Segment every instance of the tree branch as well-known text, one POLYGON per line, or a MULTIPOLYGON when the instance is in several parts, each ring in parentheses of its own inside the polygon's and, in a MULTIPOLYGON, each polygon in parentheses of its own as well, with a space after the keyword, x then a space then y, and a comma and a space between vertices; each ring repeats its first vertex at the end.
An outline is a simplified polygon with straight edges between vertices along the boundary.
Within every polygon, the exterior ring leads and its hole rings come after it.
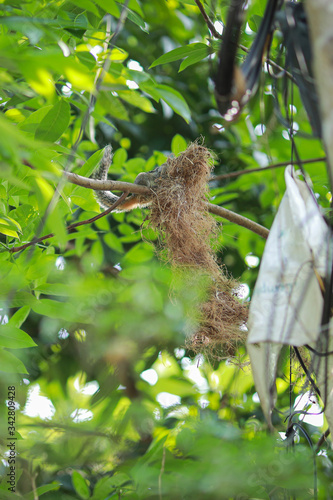
POLYGON ((213 214, 217 215, 231 222, 248 229, 262 237, 267 239, 269 234, 269 230, 263 226, 247 218, 218 205, 207 203, 207 207, 209 212, 213 214))
MULTIPOLYGON (((88 188, 96 190, 114 190, 127 191, 131 193, 142 194, 148 194, 152 191, 147 187, 130 183, 110 180, 104 181, 87 178, 72 173, 64 172, 64 174, 67 178, 69 182, 88 188)), ((207 207, 210 212, 223 218, 231 222, 246 228, 266 239, 267 239, 269 232, 266 228, 246 218, 220 206, 208 203, 207 207)))
MULTIPOLYGON (((107 215, 119 206, 129 193, 142 194, 151 194, 152 192, 148 187, 136 184, 111 180, 103 181, 84 177, 74 173, 63 171, 63 175, 69 182, 89 189, 98 190, 118 190, 124 192, 115 203, 108 209, 92 218, 69 225, 66 229, 69 234, 73 232, 76 227, 89 224, 107 215)), ((207 203, 207 208, 210 213, 217 215, 231 222, 248 229, 266 239, 268 238, 269 230, 257 223, 243 216, 217 205, 207 203)), ((54 232, 37 238, 23 245, 9 249, 9 253, 15 253, 25 249, 50 238, 54 237, 54 232)))
POLYGON ((148 194, 152 191, 147 187, 142 185, 125 182, 108 180, 106 181, 89 178, 84 177, 77 174, 63 171, 63 175, 67 178, 68 181, 74 184, 87 188, 95 190, 106 190, 127 191, 131 193, 140 194, 148 194))
POLYGON ((213 23, 206 13, 204 8, 200 0, 195 0, 195 4, 196 3, 205 22, 208 28, 211 32, 214 37, 220 40, 221 36, 217 31, 213 23))

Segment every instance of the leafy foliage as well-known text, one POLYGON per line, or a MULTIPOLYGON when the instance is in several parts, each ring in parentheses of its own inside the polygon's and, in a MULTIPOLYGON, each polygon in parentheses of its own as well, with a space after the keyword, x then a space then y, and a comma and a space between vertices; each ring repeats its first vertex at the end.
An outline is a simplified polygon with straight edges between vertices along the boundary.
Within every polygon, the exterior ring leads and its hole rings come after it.
MULTIPOLYGON (((1 275, 0 390, 3 409, 8 410, 8 387, 15 387, 16 417, 16 493, 8 492, 8 418, 0 419, 3 456, 1 498, 85 499, 104 500, 111 498, 285 498, 286 494, 312 499, 313 477, 313 453, 302 436, 294 454, 287 454, 281 440, 268 436, 244 349, 240 349, 237 360, 208 361, 185 350, 184 328, 197 289, 185 290, 177 302, 170 296, 171 272, 156 256, 156 233, 142 225, 146 215, 140 211, 113 214, 68 234, 69 223, 86 220, 100 212, 91 190, 64 182, 63 169, 89 177, 101 159, 101 149, 111 141, 115 153, 110 175, 115 179, 133 182, 137 174, 162 164, 169 153, 177 154, 202 134, 206 145, 216 153, 216 176, 277 161, 289 161, 291 148, 285 123, 276 119, 271 81, 265 81, 260 94, 243 113, 237 124, 226 127, 216 110, 211 81, 217 49, 194 1, 83 0, 77 1, 4 0, 0 5, 2 16, 0 36, 0 169, 0 271, 1 275), (16 253, 12 249, 52 232, 53 238, 16 253)), ((270 227, 284 189, 283 171, 276 168, 210 183, 213 201, 270 227)), ((246 301, 250 298, 265 242, 247 230, 224 221, 217 251, 227 268, 244 286, 246 301)), ((306 166, 320 205, 328 209, 330 199, 324 163, 306 166)), ((280 369, 278 384, 279 409, 286 413, 289 408, 289 362, 297 369, 296 361, 286 355, 280 369)), ((331 451, 318 457, 319 495, 326 499, 331 493, 331 451)), ((303 159, 323 156, 320 142, 300 133, 295 138, 303 159)), ((311 133, 309 124, 296 89, 291 109, 300 132, 311 133)), ((227 15, 225 2, 207 2, 203 5, 213 21, 220 22, 227 15)), ((258 0, 251 4, 249 26, 255 32, 264 1, 258 0)), ((294 401, 305 380, 297 370, 292 380, 294 401)), ((313 441, 317 443, 322 430, 307 423, 313 441)), ((275 425, 283 432, 285 417, 275 414, 275 425)), ((245 31, 241 42, 248 47, 254 36, 245 31)), ((271 55, 279 48, 276 40, 271 55)))

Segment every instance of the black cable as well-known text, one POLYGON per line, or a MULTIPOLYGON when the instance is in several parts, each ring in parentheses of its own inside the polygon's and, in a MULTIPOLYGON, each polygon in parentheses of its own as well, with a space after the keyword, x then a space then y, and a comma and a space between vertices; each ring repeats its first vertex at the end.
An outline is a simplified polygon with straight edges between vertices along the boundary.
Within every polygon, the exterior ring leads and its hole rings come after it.
POLYGON ((305 347, 317 356, 321 357, 333 355, 333 351, 324 352, 320 352, 310 346, 311 345, 305 344, 305 347))
POLYGON ((316 393, 321 397, 320 391, 318 387, 312 378, 301 356, 297 347, 293 346, 293 348, 300 364, 308 379, 316 393))

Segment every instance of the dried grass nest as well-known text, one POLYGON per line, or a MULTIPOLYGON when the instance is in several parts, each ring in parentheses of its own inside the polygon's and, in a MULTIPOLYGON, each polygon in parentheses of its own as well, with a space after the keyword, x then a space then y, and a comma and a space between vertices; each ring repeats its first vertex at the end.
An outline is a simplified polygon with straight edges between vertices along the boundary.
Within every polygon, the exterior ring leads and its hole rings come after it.
POLYGON ((212 155, 207 148, 195 142, 189 145, 186 151, 175 157, 169 157, 164 175, 158 179, 151 207, 150 225, 159 232, 163 246, 166 251, 166 258, 176 272, 186 270, 182 275, 187 281, 186 286, 193 286, 201 276, 207 287, 205 300, 199 305, 199 320, 188 336, 187 347, 196 352, 202 352, 211 355, 222 350, 225 355, 234 354, 237 343, 245 341, 244 325, 248 315, 248 308, 237 299, 238 282, 229 275, 224 266, 218 264, 214 250, 218 235, 217 221, 208 213, 206 199, 208 191, 207 183, 213 168, 213 160, 212 155))

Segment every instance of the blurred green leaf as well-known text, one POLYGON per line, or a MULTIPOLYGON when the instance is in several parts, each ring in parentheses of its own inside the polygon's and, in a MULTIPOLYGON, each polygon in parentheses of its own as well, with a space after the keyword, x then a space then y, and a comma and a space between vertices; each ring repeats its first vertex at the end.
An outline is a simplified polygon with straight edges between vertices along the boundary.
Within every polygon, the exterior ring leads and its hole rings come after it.
POLYGON ((68 127, 70 120, 70 105, 64 99, 60 99, 47 113, 41 121, 36 129, 35 136, 37 140, 47 141, 51 142, 55 142, 64 132, 68 127))
MULTIPOLYGON (((89 177, 95 169, 100 162, 103 156, 103 150, 99 150, 92 154, 89 158, 80 169, 77 173, 82 176, 85 177, 89 177)), ((76 187, 73 189, 76 190, 80 188, 76 187)))
POLYGON ((119 8, 117 4, 114 0, 95 0, 95 3, 104 9, 105 11, 106 12, 118 18, 120 14, 119 8))
POLYGON ((35 342, 31 338, 28 334, 16 327, 9 324, 0 325, 0 346, 14 349, 18 349, 36 346, 35 342))
POLYGON ((176 134, 173 138, 171 144, 171 150, 173 154, 177 156, 180 153, 186 150, 187 146, 187 142, 186 141, 180 134, 176 134))
POLYGON ((136 107, 146 112, 151 113, 155 112, 155 110, 150 100, 143 96, 141 94, 134 90, 128 90, 126 91, 119 91, 118 94, 123 100, 136 107))
POLYGON ((200 53, 199 60, 208 55, 208 46, 202 43, 193 43, 184 47, 180 47, 172 50, 156 59, 151 65, 150 68, 152 68, 158 65, 167 63, 182 59, 185 57, 197 57, 200 53), (202 54, 206 54, 203 57, 202 54))
POLYGON ((55 482, 53 483, 40 486, 33 491, 29 494, 26 497, 27 500, 35 500, 36 496, 36 495, 41 496, 51 491, 56 491, 60 489, 61 484, 55 482))
POLYGON ((107 245, 112 249, 120 253, 123 253, 123 247, 121 242, 114 234, 110 233, 109 233, 104 236, 104 240, 107 245))
POLYGON ((209 55, 210 51, 207 50, 207 47, 197 50, 196 53, 190 55, 180 64, 179 71, 180 72, 184 70, 188 67, 200 61, 209 55))
POLYGON ((27 318, 30 312, 30 307, 28 306, 24 306, 19 309, 19 310, 15 312, 11 318, 9 320, 9 325, 16 328, 20 328, 27 318))
POLYGON ((10 352, 2 348, 0 348, 0 370, 1 372, 12 373, 17 373, 26 374, 28 373, 22 361, 10 352))
POLYGON ((76 492, 80 498, 85 499, 91 498, 90 497, 90 493, 89 488, 86 481, 79 472, 78 472, 74 470, 72 474, 72 482, 76 492))
POLYGON ((157 101, 159 101, 159 99, 163 99, 176 113, 183 117, 186 122, 190 122, 191 114, 189 108, 185 100, 179 92, 169 86, 160 84, 155 84, 143 82, 140 86, 141 89, 149 94, 157 101))

